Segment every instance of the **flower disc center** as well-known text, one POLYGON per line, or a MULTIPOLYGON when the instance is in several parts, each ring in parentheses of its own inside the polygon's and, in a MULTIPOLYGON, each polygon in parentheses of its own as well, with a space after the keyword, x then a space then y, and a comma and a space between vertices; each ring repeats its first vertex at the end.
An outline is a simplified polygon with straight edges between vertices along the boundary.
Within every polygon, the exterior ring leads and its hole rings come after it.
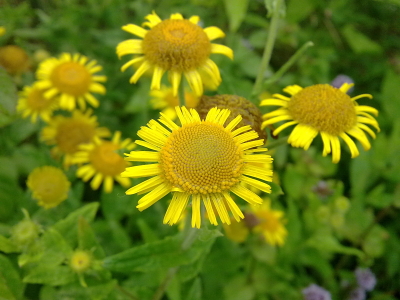
POLYGON ((56 88, 60 90, 63 93, 69 94, 75 96, 82 96, 89 91, 89 87, 91 83, 91 75, 85 67, 78 63, 73 61, 71 62, 66 62, 59 65, 55 68, 51 74, 50 79, 56 88))
POLYGON ((211 52, 211 44, 209 39, 201 27, 187 20, 174 20, 169 19, 163 21, 152 28, 146 35, 143 40, 143 51, 147 60, 152 64, 160 67, 165 70, 172 70, 182 72, 193 70, 204 64, 211 52))
POLYGON ((124 171, 127 165, 126 161, 116 152, 119 148, 118 146, 110 142, 106 141, 99 145, 94 148, 89 155, 92 166, 99 172, 105 175, 112 176, 116 176, 120 174, 120 173, 124 171))
POLYGON ((225 131, 222 126, 206 122, 203 123, 189 124, 176 131, 172 132, 161 152, 161 164, 165 177, 172 185, 192 194, 201 193, 205 194, 210 193, 222 192, 228 189, 239 181, 243 162, 241 158, 241 151, 229 132, 225 131))
POLYGON ((57 133, 55 138, 57 144, 61 151, 71 154, 76 152, 78 149, 78 145, 91 142, 91 141, 95 134, 95 128, 91 125, 85 122, 77 120, 72 120, 62 123, 58 128, 57 133))
POLYGON ((341 133, 351 129, 357 122, 357 117, 354 105, 350 97, 345 93, 327 84, 318 84, 303 89, 291 97, 291 99, 288 103, 288 109, 294 120, 300 123, 308 125, 320 131, 326 132, 333 135, 338 135, 341 133))
POLYGON ((46 108, 52 104, 52 99, 46 99, 43 94, 43 90, 38 89, 34 88, 30 92, 27 97, 27 103, 29 108, 33 110, 38 111, 46 108))

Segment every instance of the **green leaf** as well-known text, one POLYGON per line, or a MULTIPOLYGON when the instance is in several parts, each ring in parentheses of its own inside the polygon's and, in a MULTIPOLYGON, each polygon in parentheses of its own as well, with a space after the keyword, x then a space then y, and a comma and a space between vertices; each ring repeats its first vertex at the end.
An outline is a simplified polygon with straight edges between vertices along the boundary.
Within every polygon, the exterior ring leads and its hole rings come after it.
POLYGON ((147 225, 146 221, 143 219, 139 219, 138 218, 137 223, 138 226, 143 239, 147 243, 155 242, 155 241, 159 240, 158 236, 157 235, 151 227, 147 225))
POLYGON ((52 228, 49 228, 43 235, 40 239, 38 243, 29 248, 29 252, 21 254, 19 258, 19 265, 23 266, 29 263, 36 263, 40 265, 55 266, 61 263, 67 259, 72 253, 72 248, 68 245, 66 241, 60 233, 52 228))
POLYGON ((350 47, 355 53, 359 54, 364 53, 375 54, 379 54, 383 52, 382 47, 377 43, 362 33, 355 29, 353 25, 348 24, 341 30, 343 35, 350 47))
POLYGON ((0 251, 7 253, 18 252, 18 247, 9 239, 1 235, 0 236, 0 251))
POLYGON ((346 254, 351 255, 355 255, 361 258, 364 257, 364 253, 358 249, 341 245, 337 239, 331 235, 325 233, 323 234, 317 234, 307 240, 306 244, 311 247, 315 248, 322 252, 329 252, 346 254))
POLYGON ((317 4, 316 1, 312 0, 298 0, 294 1, 289 1, 287 6, 286 15, 286 20, 289 22, 294 23, 298 23, 305 19, 306 18, 314 11, 317 4))
POLYGON ((23 282, 30 283, 41 284, 45 284, 54 286, 63 285, 67 284, 76 280, 76 276, 72 270, 69 266, 62 265, 58 266, 48 266, 43 264, 35 267, 29 270, 28 274, 24 277, 23 282))
POLYGON ((249 4, 249 0, 224 0, 225 8, 226 13, 229 19, 229 23, 230 31, 235 33, 240 26, 244 19, 247 12, 248 4, 249 4))
POLYGON ((66 218, 60 221, 53 225, 53 228, 57 230, 66 240, 72 243, 76 240, 77 236, 77 232, 75 229, 79 219, 81 217, 85 218, 89 223, 93 221, 99 207, 99 203, 95 202, 86 205, 69 214, 66 218))
POLYGON ((6 256, 0 254, 0 299, 13 300, 22 299, 23 294, 24 292, 25 286, 22 282, 18 273, 12 264, 6 256))
POLYGON ((386 72, 382 82, 381 91, 381 99, 383 108, 386 113, 392 120, 396 120, 400 114, 400 94, 398 91, 400 84, 400 76, 393 71, 392 69, 388 69, 386 72))
POLYGON ((17 95, 17 91, 14 83, 11 77, 9 76, 4 68, 0 66, 0 128, 8 124, 13 121, 16 110, 17 99, 18 99, 17 95))
POLYGON ((181 246, 182 242, 182 238, 180 234, 171 237, 167 237, 163 240, 138 246, 127 250, 115 255, 106 258, 103 263, 105 268, 113 271, 130 273, 136 271, 141 271, 146 272, 165 269, 195 262, 203 252, 209 249, 209 244, 214 242, 215 238, 220 234, 218 230, 211 230, 199 229, 200 231, 197 239, 189 249, 183 251, 181 246))
POLYGON ((101 259, 105 257, 105 254, 97 239, 96 238, 95 234, 86 219, 82 217, 80 217, 78 221, 78 248, 82 250, 89 250, 94 249, 93 254, 97 259, 101 259))
POLYGON ((202 298, 202 289, 201 280, 200 278, 196 278, 193 283, 189 290, 187 296, 184 298, 187 300, 201 300, 202 298))

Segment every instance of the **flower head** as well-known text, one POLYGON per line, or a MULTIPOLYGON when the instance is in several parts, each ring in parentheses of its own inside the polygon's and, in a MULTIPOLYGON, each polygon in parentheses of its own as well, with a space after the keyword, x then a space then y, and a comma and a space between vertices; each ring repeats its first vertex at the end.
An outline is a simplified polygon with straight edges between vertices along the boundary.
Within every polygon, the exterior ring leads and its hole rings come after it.
POLYGON ((270 186, 262 181, 272 181, 272 171, 258 167, 256 163, 271 163, 272 159, 269 155, 257 154, 268 149, 258 147, 263 145, 263 140, 257 140, 258 134, 249 126, 245 126, 235 129, 242 119, 240 115, 224 126, 230 114, 230 110, 211 109, 202 121, 194 108, 189 111, 184 107, 177 107, 176 111, 182 126, 177 125, 161 113, 160 121, 151 120, 146 127, 142 127, 137 134, 143 139, 135 143, 155 151, 133 151, 127 155, 127 161, 153 162, 153 164, 147 164, 127 168, 121 175, 125 177, 139 178, 144 177, 153 177, 127 190, 126 194, 148 193, 140 199, 137 208, 141 211, 147 208, 171 192, 173 196, 164 219, 164 223, 175 224, 179 219, 190 199, 192 206, 192 227, 200 227, 201 220, 200 213, 200 205, 203 200, 211 224, 217 225, 217 220, 214 212, 214 208, 222 222, 230 224, 229 210, 237 221, 244 217, 242 213, 230 195, 230 191, 251 204, 261 204, 263 200, 240 183, 247 183, 265 192, 270 193, 270 186))
POLYGON ((356 268, 355 273, 356 279, 359 286, 368 291, 372 291, 374 289, 377 282, 375 274, 368 268, 356 268))
POLYGON ((205 118, 209 110, 215 107, 222 109, 228 109, 232 112, 227 120, 228 123, 232 120, 238 115, 242 115, 242 120, 237 126, 243 126, 250 125, 252 129, 258 133, 260 139, 266 140, 267 137, 265 131, 261 129, 262 117, 261 112, 258 107, 248 100, 246 98, 235 95, 224 94, 226 95, 220 95, 208 96, 204 95, 200 98, 200 102, 196 107, 196 109, 199 114, 201 118, 205 118))
MULTIPOLYGON (((178 96, 174 96, 172 88, 169 88, 163 85, 160 90, 152 90, 149 95, 152 97, 150 101, 154 109, 161 109, 163 114, 172 120, 175 120, 177 116, 175 111, 175 107, 179 105, 179 101, 178 96)), ((193 92, 185 91, 185 106, 188 108, 195 108, 200 100, 193 92)))
POLYGON ((67 199, 70 186, 70 183, 65 175, 62 170, 52 166, 45 166, 43 167, 39 167, 35 169, 29 174, 27 182, 27 187, 31 190, 33 198, 37 200, 39 205, 47 209, 54 207, 58 205, 62 202, 67 199))
POLYGON ((0 36, 4 35, 6 32, 6 28, 4 26, 0 26, 0 36))
POLYGON ((284 91, 290 94, 291 98, 278 94, 274 94, 272 98, 263 100, 260 105, 267 106, 281 106, 281 108, 264 115, 263 128, 271 124, 283 121, 288 121, 274 130, 273 134, 276 135, 289 126, 296 125, 289 137, 288 143, 295 147, 300 147, 307 150, 316 136, 320 133, 324 145, 323 152, 323 157, 332 152, 332 160, 335 164, 340 161, 341 151, 339 137, 343 139, 348 146, 350 150, 352 158, 357 157, 359 152, 355 143, 350 137, 351 136, 358 140, 362 145, 365 150, 369 150, 371 146, 369 141, 365 133, 366 131, 372 138, 376 138, 375 134, 368 125, 372 126, 378 131, 380 130, 377 122, 370 114, 378 115, 378 111, 373 107, 359 105, 354 101, 363 97, 373 98, 368 94, 363 94, 352 98, 346 94, 348 90, 352 85, 344 84, 338 89, 326 84, 318 84, 303 89, 299 86, 295 85, 286 87, 284 91))
POLYGON ((44 96, 44 90, 40 89, 35 84, 32 86, 25 86, 23 91, 19 93, 20 98, 19 98, 17 106, 17 110, 21 113, 23 118, 31 117, 31 122, 34 123, 36 122, 38 117, 42 119, 47 122, 49 122, 54 110, 58 109, 58 99, 54 97, 49 99, 44 96))
POLYGON ((64 166, 69 167, 72 163, 71 159, 74 153, 77 151, 80 144, 85 144, 90 143, 95 136, 102 138, 103 137, 107 137, 111 134, 108 129, 103 127, 98 127, 97 117, 91 115, 93 111, 89 110, 84 113, 80 111, 74 111, 70 117, 63 116, 59 115, 52 118, 47 126, 42 129, 41 136, 41 140, 45 142, 49 145, 54 145, 55 147, 51 150, 55 156, 64 155, 64 166))
POLYGON ((25 248, 34 242, 38 238, 40 231, 40 226, 31 220, 28 212, 23 208, 24 219, 12 227, 11 232, 11 240, 21 249, 25 248))
POLYGON ((331 295, 328 291, 321 287, 315 284, 310 284, 308 287, 303 289, 302 292, 304 299, 305 300, 331 300, 331 295))
POLYGON ((121 42, 117 47, 117 53, 119 57, 130 53, 138 56, 122 66, 121 70, 124 71, 129 67, 139 63, 140 65, 130 80, 131 83, 136 83, 141 76, 148 70, 153 70, 151 89, 160 89, 160 84, 163 74, 168 71, 173 90, 173 94, 177 95, 179 85, 183 74, 187 80, 191 88, 198 97, 203 94, 203 80, 204 76, 210 77, 217 87, 221 81, 220 74, 217 66, 209 57, 211 53, 223 54, 232 59, 234 54, 231 49, 225 46, 217 44, 212 44, 211 41, 218 38, 226 36, 219 28, 213 26, 203 29, 197 24, 200 20, 198 16, 193 16, 188 19, 184 19, 181 14, 177 13, 171 15, 170 19, 165 20, 161 20, 158 15, 153 12, 145 17, 146 21, 142 27, 132 24, 124 25, 122 29, 143 39, 132 39, 121 42), (147 26, 149 30, 142 28, 147 26))
POLYGON ((77 169, 77 176, 83 179, 83 181, 87 181, 93 177, 91 183, 91 187, 96 191, 104 180, 104 191, 109 194, 113 189, 114 179, 124 187, 129 187, 130 183, 131 183, 129 178, 122 178, 120 175, 129 164, 117 151, 124 149, 131 150, 136 146, 130 139, 120 140, 121 136, 121 132, 116 132, 111 141, 102 140, 97 137, 94 138, 92 143, 80 145, 78 150, 72 159, 72 162, 78 164, 84 164, 77 169))
POLYGON ((256 225, 253 229, 256 232, 260 232, 268 243, 274 246, 276 245, 281 246, 284 244, 287 235, 287 231, 284 225, 285 221, 283 218, 284 214, 282 211, 274 210, 271 209, 271 204, 269 199, 265 199, 262 205, 252 207, 254 214, 258 221, 256 225))
POLYGON ((28 54, 23 49, 18 46, 14 45, 8 45, 6 46, 0 47, 0 66, 3 66, 8 73, 12 75, 17 75, 26 71, 27 71, 30 65, 30 60, 28 54))
POLYGON ((249 230, 246 226, 245 222, 237 222, 235 219, 231 218, 231 224, 229 225, 224 223, 223 226, 226 237, 233 241, 237 243, 240 243, 245 242, 249 234, 249 230))
POLYGON ((78 273, 80 273, 84 272, 90 268, 92 264, 92 253, 89 252, 84 250, 80 250, 78 249, 73 252, 70 258, 70 262, 69 263, 72 270, 78 273))
POLYGON ((49 99, 55 96, 60 97, 60 107, 64 109, 71 110, 75 109, 77 103, 83 111, 86 107, 86 102, 95 107, 99 107, 99 101, 91 93, 105 94, 106 90, 104 86, 98 82, 105 82, 107 78, 101 75, 93 75, 102 69, 95 60, 89 61, 87 57, 79 54, 64 53, 58 58, 51 57, 47 59, 40 64, 37 71, 38 87, 48 90, 43 94, 49 99))

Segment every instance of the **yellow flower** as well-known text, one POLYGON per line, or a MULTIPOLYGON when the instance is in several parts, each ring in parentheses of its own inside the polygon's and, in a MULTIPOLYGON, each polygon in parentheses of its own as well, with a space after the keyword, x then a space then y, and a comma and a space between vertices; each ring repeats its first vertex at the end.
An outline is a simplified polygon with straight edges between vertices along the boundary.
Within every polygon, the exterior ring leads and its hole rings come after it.
POLYGON ((242 119, 240 115, 223 127, 230 114, 230 110, 211 109, 204 120, 201 120, 197 112, 193 109, 189 111, 184 107, 176 107, 176 112, 181 123, 181 127, 176 124, 161 113, 159 122, 152 120, 138 132, 138 136, 143 139, 135 143, 155 151, 133 151, 128 154, 126 160, 153 163, 130 167, 120 176, 133 178, 148 177, 153 177, 127 190, 126 194, 139 194, 149 192, 140 199, 137 208, 141 211, 149 207, 166 195, 173 191, 172 199, 165 216, 163 222, 171 225, 178 222, 183 211, 191 198, 192 212, 192 227, 200 228, 201 223, 200 210, 201 200, 204 203, 209 220, 214 226, 218 224, 214 212, 214 208, 222 222, 230 224, 229 210, 237 221, 244 217, 241 211, 230 195, 230 191, 251 204, 261 204, 263 200, 240 183, 247 183, 269 194, 271 190, 269 185, 261 181, 272 181, 272 171, 257 167, 255 163, 272 163, 272 158, 268 155, 258 153, 268 151, 264 148, 258 148, 263 144, 263 140, 257 140, 258 134, 249 126, 245 126, 234 129, 242 119))
POLYGON ((233 241, 237 243, 240 243, 245 242, 249 234, 249 230, 246 225, 245 222, 238 222, 232 218, 231 219, 232 223, 230 225, 226 224, 222 224, 225 232, 226 237, 233 241))
POLYGON ((81 250, 77 249, 71 255, 69 264, 73 271, 80 273, 84 272, 90 268, 92 264, 92 253, 84 250, 81 250))
POLYGON ((0 26, 0 36, 4 35, 6 32, 6 28, 4 26, 0 26))
POLYGON ((276 135, 289 126, 297 124, 290 135, 288 141, 293 147, 300 147, 307 150, 315 137, 320 133, 324 146, 323 157, 332 152, 332 160, 335 164, 340 161, 341 151, 339 137, 343 139, 350 149, 352 159, 360 154, 356 145, 349 135, 358 140, 362 145, 365 150, 369 150, 371 146, 364 132, 365 130, 372 138, 376 138, 375 134, 367 125, 373 126, 376 130, 380 130, 377 122, 369 113, 377 115, 378 111, 374 108, 367 106, 359 105, 354 101, 364 97, 373 98, 368 94, 364 94, 351 98, 345 93, 354 85, 345 83, 338 89, 326 84, 319 84, 304 88, 304 89, 297 85, 288 86, 283 90, 292 96, 288 97, 278 94, 274 94, 272 98, 266 99, 261 102, 261 106, 281 106, 281 108, 264 115, 263 128, 271 124, 283 121, 288 121, 274 130, 273 134, 276 135))
POLYGON ((56 145, 52 150, 53 155, 57 157, 64 154, 63 164, 67 169, 72 163, 72 156, 77 151, 80 144, 85 144, 90 143, 95 136, 102 138, 103 137, 107 137, 111 134, 108 129, 104 127, 98 127, 98 124, 96 116, 92 116, 92 111, 88 109, 85 113, 80 111, 74 111, 71 117, 68 117, 59 115, 54 117, 50 120, 49 125, 43 128, 41 134, 41 140, 45 142, 49 145, 56 145))
POLYGON ((62 53, 59 59, 52 57, 47 59, 40 64, 37 71, 38 86, 43 89, 49 89, 44 93, 45 97, 49 99, 55 96, 60 97, 60 107, 64 109, 71 110, 75 109, 77 103, 82 110, 85 110, 87 102, 94 107, 99 107, 99 102, 91 93, 105 94, 106 90, 104 86, 98 82, 105 82, 107 78, 102 75, 93 75, 97 72, 102 70, 95 60, 88 62, 88 57, 78 54, 62 53))
MULTIPOLYGON (((175 111, 175 107, 179 105, 179 101, 178 96, 174 96, 172 88, 169 88, 163 85, 160 90, 153 90, 149 93, 152 98, 150 101, 154 109, 161 109, 163 114, 172 120, 175 120, 177 116, 175 111)), ((194 93, 190 92, 185 92, 185 106, 188 108, 195 108, 199 102, 199 98, 194 93)))
POLYGON ((209 57, 211 53, 223 54, 232 59, 233 59, 233 53, 231 49, 225 46, 217 44, 213 44, 209 41, 226 36, 220 29, 214 26, 203 29, 197 24, 200 20, 198 16, 193 16, 188 19, 183 19, 182 15, 178 13, 170 15, 170 19, 162 21, 155 12, 144 17, 148 21, 143 23, 143 27, 148 27, 148 30, 133 24, 129 24, 122 27, 122 29, 143 39, 132 39, 121 42, 117 47, 117 55, 120 57, 127 54, 133 54, 138 56, 122 66, 121 70, 124 71, 130 66, 140 63, 140 66, 130 80, 131 83, 136 83, 146 70, 153 70, 151 89, 160 89, 161 78, 167 70, 169 73, 169 78, 172 84, 173 90, 173 94, 177 95, 179 84, 180 86, 182 73, 187 80, 192 89, 198 97, 203 94, 203 78, 209 76, 217 87, 221 83, 220 73, 218 67, 209 57))
POLYGON ((117 152, 122 149, 132 150, 135 146, 130 139, 126 139, 120 142, 121 132, 116 132, 111 141, 106 141, 95 137, 91 144, 84 144, 79 146, 79 151, 75 153, 72 162, 78 164, 85 164, 80 166, 76 173, 78 177, 82 178, 85 182, 94 177, 91 183, 91 188, 97 190, 104 180, 104 191, 109 194, 113 189, 114 179, 124 187, 128 187, 131 183, 129 178, 122 178, 120 175, 129 164, 117 152))
POLYGON ((282 211, 272 210, 270 200, 266 199, 261 206, 253 206, 252 208, 254 213, 258 220, 257 225, 252 229, 256 232, 260 232, 268 243, 274 246, 276 245, 281 246, 284 244, 287 235, 287 231, 284 225, 285 221, 283 218, 284 213, 282 211))
POLYGON ((17 75, 26 71, 27 71, 30 65, 30 61, 27 53, 23 49, 18 46, 14 45, 8 45, 6 46, 0 47, 0 66, 3 66, 8 73, 12 75, 17 75))
POLYGON ((30 86, 26 86, 23 91, 19 93, 20 98, 19 98, 17 106, 17 110, 21 113, 23 118, 31 117, 31 122, 34 123, 36 122, 38 117, 39 117, 48 123, 54 111, 58 108, 58 99, 54 97, 49 99, 44 97, 44 90, 38 88, 36 84, 30 86))
POLYGON ((65 175, 62 170, 52 166, 45 166, 34 169, 28 176, 27 184, 28 188, 32 191, 33 198, 37 200, 39 205, 47 209, 54 207, 58 205, 63 201, 67 199, 70 186, 70 183, 65 175))

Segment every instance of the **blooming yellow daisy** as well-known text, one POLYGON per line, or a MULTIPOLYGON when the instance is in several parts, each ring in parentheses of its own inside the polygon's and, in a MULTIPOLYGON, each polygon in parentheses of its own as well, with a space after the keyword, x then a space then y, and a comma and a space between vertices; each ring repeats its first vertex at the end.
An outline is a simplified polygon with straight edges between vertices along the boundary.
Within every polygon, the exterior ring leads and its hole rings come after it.
POLYGON ((73 110, 76 106, 76 101, 82 110, 85 110, 87 102, 94 107, 99 107, 99 102, 91 93, 105 94, 106 90, 104 86, 98 82, 105 82, 107 78, 102 75, 93 75, 97 72, 101 71, 102 67, 98 65, 95 60, 88 62, 88 57, 78 54, 62 53, 59 59, 52 57, 45 60, 39 65, 37 72, 38 86, 43 89, 47 89, 44 95, 49 99, 55 96, 60 96, 60 107, 67 110, 73 110))
POLYGON ((86 182, 91 178, 94 177, 91 183, 91 188, 97 190, 104 180, 104 191, 109 194, 113 189, 114 179, 124 187, 128 188, 131 183, 129 178, 122 178, 120 175, 129 164, 122 156, 116 152, 123 149, 132 150, 135 146, 135 144, 131 142, 131 139, 126 139, 121 142, 121 134, 118 130, 114 135, 111 141, 102 140, 97 137, 94 138, 92 144, 83 144, 79 146, 79 151, 75 153, 72 162, 78 164, 85 164, 79 167, 76 174, 86 182))
POLYGON ((215 210, 223 223, 231 224, 229 210, 237 221, 244 217, 241 211, 230 195, 230 191, 251 204, 262 204, 262 199, 240 183, 247 183, 269 194, 271 190, 269 185, 261 181, 272 181, 272 171, 257 167, 254 163, 272 163, 271 155, 259 154, 268 150, 264 148, 258 148, 263 144, 263 140, 257 139, 258 135, 250 126, 245 126, 234 129, 242 119, 240 115, 224 126, 226 121, 230 114, 230 110, 211 109, 205 119, 201 120, 197 112, 193 108, 189 111, 184 107, 176 107, 176 112, 181 123, 180 127, 162 113, 159 122, 152 120, 138 131, 138 136, 144 140, 139 140, 135 143, 155 151, 133 151, 128 154, 126 160, 153 163, 129 167, 120 176, 134 178, 147 177, 151 178, 129 189, 126 194, 148 193, 140 199, 137 207, 141 212, 171 192, 174 193, 163 222, 171 225, 178 222, 183 211, 191 198, 192 210, 192 227, 200 227, 201 223, 200 210, 202 200, 207 212, 208 218, 212 224, 217 225, 215 210))
POLYGON ((98 127, 97 116, 93 116, 91 109, 84 112, 75 110, 70 117, 58 115, 52 118, 47 126, 42 129, 41 134, 41 140, 50 145, 55 145, 52 150, 52 154, 57 157, 64 155, 63 163, 67 169, 72 163, 72 157, 77 150, 79 145, 90 143, 94 137, 107 137, 111 134, 108 129, 104 127, 98 127))
POLYGON ((274 94, 272 98, 266 99, 261 101, 261 106, 280 106, 282 107, 263 116, 265 120, 262 125, 263 128, 271 124, 283 121, 287 121, 274 130, 273 134, 276 135, 289 126, 297 124, 290 135, 288 141, 293 147, 300 147, 307 150, 315 137, 320 133, 324 146, 323 157, 332 152, 332 160, 335 164, 340 161, 341 151, 339 137, 341 137, 350 148, 352 158, 359 156, 359 152, 356 145, 349 135, 357 139, 362 145, 365 150, 369 150, 371 146, 364 131, 368 133, 373 139, 377 136, 367 125, 373 126, 378 131, 380 130, 377 122, 370 114, 378 115, 378 111, 374 108, 367 106, 359 105, 354 101, 363 97, 372 98, 370 94, 363 94, 352 98, 345 93, 354 85, 345 83, 338 89, 327 84, 319 84, 304 88, 297 85, 288 86, 283 90, 292 96, 288 97, 278 94, 274 94))
POLYGON ((70 183, 65 175, 62 170, 52 166, 45 166, 34 169, 29 175, 27 181, 27 187, 31 190, 33 198, 37 200, 39 205, 47 209, 54 207, 58 205, 63 201, 67 199, 70 186, 70 183))
MULTIPOLYGON (((178 96, 174 96, 172 88, 167 87, 163 85, 160 90, 153 90, 149 92, 151 97, 150 102, 153 108, 162 110, 162 113, 172 120, 176 119, 177 115, 175 111, 175 107, 179 105, 179 101, 178 96)), ((185 106, 188 108, 195 108, 199 102, 199 98, 194 93, 186 91, 185 94, 185 106)))
POLYGON ((260 206, 253 206, 252 209, 257 219, 257 222, 252 231, 261 233, 267 242, 272 245, 275 246, 275 245, 282 246, 288 233, 284 225, 287 220, 283 219, 284 214, 282 211, 272 210, 270 200, 266 199, 260 206))
POLYGON ((161 79, 164 73, 168 70, 173 89, 173 94, 177 95, 179 85, 183 74, 187 80, 192 90, 199 96, 203 94, 203 79, 205 75, 211 78, 217 87, 221 83, 220 73, 218 67, 209 57, 211 53, 223 54, 232 59, 233 59, 233 51, 229 48, 223 45, 213 44, 209 41, 226 36, 224 32, 214 26, 203 29, 197 24, 201 19, 197 16, 193 16, 188 19, 184 19, 180 13, 172 14, 168 20, 161 20, 157 14, 153 12, 145 17, 148 22, 143 23, 143 27, 148 27, 148 30, 133 24, 129 24, 122 27, 122 29, 143 39, 132 39, 124 41, 118 44, 117 49, 117 55, 120 57, 127 54, 133 54, 137 56, 122 66, 121 70, 124 71, 129 67, 134 65, 140 63, 140 66, 130 80, 131 83, 136 83, 146 70, 153 70, 151 89, 160 89, 161 79))
POLYGON ((31 122, 34 123, 36 122, 38 117, 39 117, 48 123, 54 111, 58 108, 58 99, 55 97, 48 99, 44 96, 44 90, 38 88, 36 84, 24 87, 23 91, 19 93, 19 98, 17 106, 17 110, 21 113, 23 118, 31 117, 31 122))
POLYGON ((30 60, 28 55, 25 50, 18 46, 14 45, 8 45, 6 46, 0 47, 0 66, 3 66, 8 73, 12 75, 17 75, 22 73, 28 70, 30 66, 30 60))

